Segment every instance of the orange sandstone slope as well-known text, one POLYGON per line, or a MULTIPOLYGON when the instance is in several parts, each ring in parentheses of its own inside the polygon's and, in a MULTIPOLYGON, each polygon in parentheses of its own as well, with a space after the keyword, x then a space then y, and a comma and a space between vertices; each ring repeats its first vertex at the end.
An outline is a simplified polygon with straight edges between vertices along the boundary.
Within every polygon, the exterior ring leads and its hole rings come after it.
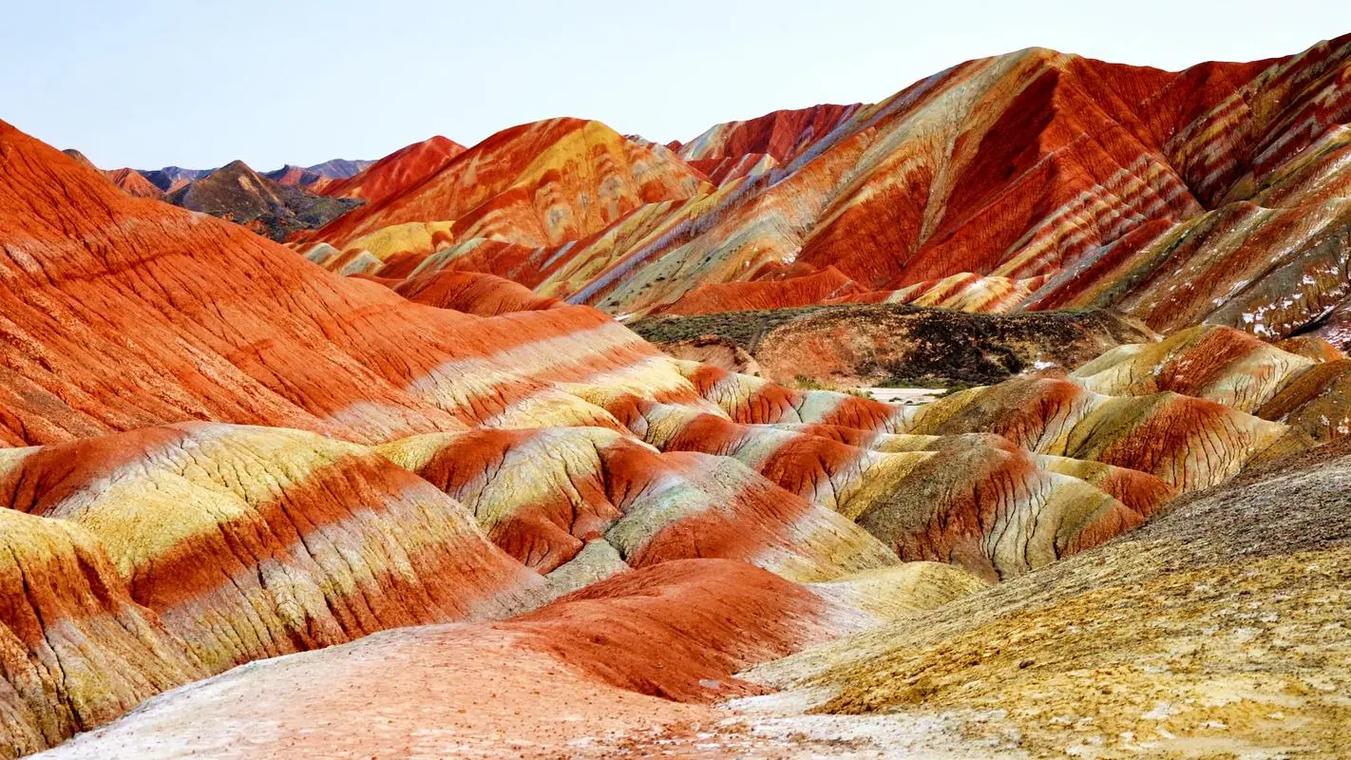
POLYGON ((355 175, 326 184, 318 191, 326 196, 358 199, 370 204, 376 204, 395 194, 406 191, 442 170, 448 163, 465 150, 464 146, 438 135, 421 142, 411 144, 371 164, 355 175))
MULTIPOLYGON (((449 184, 424 183, 395 215, 351 214, 307 239, 370 252, 364 273, 400 278, 412 268, 402 259, 386 274, 381 264, 397 254, 414 255, 428 267, 484 271, 516 280, 544 295, 597 306, 611 314, 691 313, 837 302, 902 302, 983 312, 1107 305, 1141 317, 1154 329, 1170 331, 1206 320, 1274 338, 1316 329, 1339 341, 1345 338, 1348 263, 1347 126, 1351 105, 1351 36, 1284 58, 1248 63, 1205 63, 1177 72, 1106 63, 1038 48, 967 62, 924 79, 876 105, 791 110, 715 127, 688 144, 674 144, 676 155, 719 185, 664 196, 665 205, 618 205, 595 224, 570 224, 584 188, 564 183, 551 185, 547 200, 556 223, 541 231, 538 217, 463 196, 449 184)), ((513 138, 512 146, 552 165, 548 151, 513 138)), ((469 151, 488 153, 517 127, 469 151)))
MULTIPOLYGON (((0 757, 47 746, 110 718, 156 692, 260 658, 295 655, 316 663, 306 652, 397 627, 458 622, 511 666, 517 642, 586 683, 694 701, 753 691, 735 672, 833 633, 925 609, 1093 548, 1143 523, 1173 496, 1221 482, 1243 468, 1308 444, 1307 435, 1224 405, 1202 380, 1174 385, 1206 399, 1109 379, 1023 378, 953 396, 920 413, 841 393, 796 390, 665 355, 596 309, 542 301, 487 275, 429 267, 394 286, 336 275, 234 224, 120 192, 90 167, 0 123, 0 336, 10 348, 0 359, 0 501, 15 529, 0 530, 0 556, 17 556, 18 570, 0 573, 0 709, 6 718, 0 757), (42 577, 77 603, 33 590, 42 577), (551 602, 556 604, 503 623, 485 623, 551 602), (125 635, 99 632, 114 619, 125 635)), ((518 130, 518 135, 563 130, 550 145, 601 138, 588 158, 516 170, 468 151, 422 185, 535 178, 540 194, 616 174, 617 156, 646 155, 628 168, 634 182, 661 167, 655 149, 585 123, 556 122, 518 130)), ((503 218, 537 213, 514 185, 491 196, 503 218)), ((698 197, 649 203, 623 219, 680 207, 699 209, 698 197)))
POLYGON ((547 383, 580 379, 659 354, 632 334, 586 307, 556 310, 545 316, 513 315, 490 321, 411 303, 378 285, 333 277, 282 248, 229 223, 120 193, 92 170, 6 125, 0 125, 0 273, 6 280, 1 331, 14 350, 4 355, 0 438, 12 444, 45 443, 187 419, 290 426, 356 440, 383 439, 398 433, 455 429, 468 422, 497 417, 528 400, 536 420, 552 407, 565 420, 606 422, 605 412, 550 389, 547 383))
POLYGON ((136 197, 153 198, 161 198, 164 192, 151 182, 142 174, 134 169, 126 168, 114 170, 100 170, 80 151, 73 149, 67 149, 62 152, 84 165, 99 171, 117 186, 125 192, 136 197))
POLYGON ((129 168, 123 168, 106 172, 105 173, 114 184, 129 195, 142 198, 161 198, 163 193, 139 172, 129 168))
POLYGON ((688 197, 709 186, 702 176, 662 147, 629 140, 598 122, 564 118, 514 127, 498 133, 457 156, 431 177, 347 214, 302 239, 326 241, 339 247, 361 246, 363 236, 381 235, 386 255, 404 247, 429 251, 431 242, 506 235, 517 243, 553 246, 597 231, 643 204, 688 197))

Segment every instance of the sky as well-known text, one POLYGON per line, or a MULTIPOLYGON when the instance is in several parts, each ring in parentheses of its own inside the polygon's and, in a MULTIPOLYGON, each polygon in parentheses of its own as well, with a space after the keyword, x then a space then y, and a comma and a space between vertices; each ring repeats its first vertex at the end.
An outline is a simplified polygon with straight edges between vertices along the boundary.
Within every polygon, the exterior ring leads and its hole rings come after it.
POLYGON ((341 158, 376 158, 437 133, 469 145, 514 124, 563 115, 599 119, 620 131, 658 140, 689 139, 718 122, 825 102, 875 102, 925 76, 966 60, 1038 45, 1117 62, 1177 69, 1202 60, 1248 60, 1298 52, 1319 40, 1351 32, 1351 2, 1340 0, 1042 2, 779 0, 572 2, 387 0, 380 2, 145 0, 0 0, 0 118, 59 148, 76 147, 103 168, 212 167, 240 158, 260 170, 341 158))

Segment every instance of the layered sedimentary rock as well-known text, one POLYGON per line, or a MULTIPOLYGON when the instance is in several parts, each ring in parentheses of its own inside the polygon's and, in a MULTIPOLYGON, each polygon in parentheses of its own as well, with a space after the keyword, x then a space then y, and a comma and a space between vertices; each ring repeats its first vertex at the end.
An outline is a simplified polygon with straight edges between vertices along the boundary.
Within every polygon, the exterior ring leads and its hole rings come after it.
MULTIPOLYGON (((823 106, 719 125, 686 144, 673 144, 678 156, 717 185, 626 206, 600 226, 564 227, 542 236, 533 220, 503 213, 490 227, 479 223, 481 197, 467 203, 424 200, 388 220, 365 222, 363 240, 355 241, 350 220, 309 239, 369 250, 383 263, 397 253, 416 258, 416 266, 482 271, 516 280, 544 295, 597 306, 613 314, 692 313, 836 303, 893 302, 976 311, 1010 311, 1106 305, 1141 318, 1154 330, 1169 332, 1206 320, 1276 339, 1314 328, 1335 341, 1345 340, 1348 249, 1346 179, 1351 41, 1343 36, 1285 58, 1249 63, 1205 63, 1177 72, 1110 64, 1038 48, 964 63, 930 77, 873 106, 823 106)), ((559 184, 550 201, 574 210, 584 191, 559 184)), ((368 274, 402 277, 414 266, 403 260, 369 267, 368 274)), ((548 131, 548 123, 518 129, 548 131)))
POLYGON ((0 509, 0 658, 0 755, 11 756, 39 751, 81 731, 111 720, 158 692, 203 676, 207 673, 150 611, 132 601, 124 582, 93 535, 77 526, 0 509))
POLYGON ((1267 421, 1215 402, 1166 391, 1140 396, 1104 396, 1068 379, 1056 377, 1026 377, 961 392, 907 412, 907 420, 899 427, 907 432, 938 435, 971 432, 994 432, 1031 451, 1109 464, 1155 475, 1176 489, 1187 490, 1205 488, 1227 480, 1250 463, 1263 461, 1301 450, 1312 443, 1308 436, 1283 424, 1267 421))
POLYGON ((1177 332, 1159 343, 1122 346, 1077 369, 1074 374, 1086 388, 1111 395, 1143 395, 1164 391, 1218 401, 1234 409, 1292 425, 1320 442, 1351 434, 1351 361, 1324 342, 1301 344, 1305 353, 1293 353, 1231 328, 1200 326, 1177 332))
POLYGON ((543 430, 491 431, 424 436, 388 444, 379 449, 385 456, 415 472, 468 506, 491 538, 520 561, 543 572, 567 575, 570 562, 584 565, 597 556, 612 556, 614 569, 649 566, 675 559, 709 557, 743 560, 803 581, 830 579, 895 563, 895 556, 856 525, 832 511, 778 487, 734 460, 688 453, 662 453, 618 433, 604 429, 568 428, 543 430))
POLYGON ((464 146, 438 135, 421 142, 411 144, 387 156, 364 167, 358 172, 325 185, 319 192, 330 197, 357 199, 369 204, 377 204, 391 196, 414 187, 442 170, 453 159, 465 150, 464 146))
MULTIPOLYGON (((478 238, 493 238, 505 231, 513 242, 528 245, 555 245, 596 232, 643 204, 689 197, 708 185, 702 176, 664 148, 629 140, 600 123, 575 119, 557 119, 504 130, 453 158, 434 174, 370 202, 306 237, 342 247, 369 249, 381 259, 406 251, 432 252, 437 245, 478 238)), ((403 164, 400 156, 390 163, 403 164)))
MULTIPOLYGON (((156 757, 165 752, 199 751, 216 757, 262 758, 284 745, 299 754, 417 754, 461 756, 595 756, 664 753, 692 756, 797 752, 808 746, 829 753, 836 742, 798 737, 757 737, 744 724, 726 725, 727 716, 700 703, 761 689, 732 675, 747 664, 853 628, 855 621, 839 615, 838 591, 799 587, 739 563, 704 560, 668 563, 597 584, 526 617, 495 625, 422 627, 379 634, 343 647, 271 660, 162 696, 134 715, 56 750, 51 756, 156 757), (314 730, 316 718, 346 727, 340 734, 314 730), (203 714, 218 716, 206 725, 184 717, 203 714)), ((982 586, 948 576, 940 588, 884 593, 912 614, 973 592, 982 586)), ((933 578, 932 567, 908 576, 933 578)))
POLYGON ((11 444, 47 443, 193 418, 300 428, 351 440, 382 441, 401 434, 455 429, 486 419, 613 423, 608 413, 554 386, 623 371, 674 398, 694 398, 692 387, 659 352, 592 309, 572 308, 483 319, 413 304, 379 285, 329 276, 288 251, 227 222, 123 195, 85 167, 5 125, 0 133, 0 217, 3 221, 5 336, 18 350, 6 353, 0 438, 11 444))
MULTIPOLYGON (((1215 684, 1158 675, 1166 636, 1084 645, 1083 629, 1219 615, 1193 588, 1215 572, 1297 621, 1293 634, 1335 653, 1346 643, 1317 605, 1337 606, 1337 554, 1319 555, 1304 589, 1281 551, 1320 552, 1339 541, 1344 504, 1324 499, 1326 531, 1289 515, 1262 544, 1243 532, 1268 524, 1270 505, 1208 534, 1249 492, 1208 489, 1340 489, 1340 461, 1308 446, 1345 434, 1345 358, 1325 340, 1338 318, 1343 42, 1285 60, 1200 66, 1177 74, 1119 67, 1037 49, 960 65, 875 106, 822 107, 719 126, 687 145, 665 147, 569 118, 511 128, 468 150, 434 137, 321 189, 365 204, 286 248, 217 218, 126 195, 90 168, 0 123, 0 442, 0 523, 13 565, 0 564, 3 755, 39 749, 112 719, 151 695, 243 664, 224 676, 174 692, 68 750, 103 756, 189 748, 220 756, 273 753, 467 754, 510 734, 512 751, 751 754, 863 746, 802 738, 789 715, 768 736, 752 716, 724 724, 707 702, 761 694, 763 680, 830 690, 832 710, 889 709, 906 700, 989 709, 996 686, 956 687, 959 670, 1005 660, 970 643, 995 640, 985 622, 1032 614, 1030 670, 1053 654, 1090 667, 1139 646, 1139 694, 1203 695, 1215 684), (770 380, 666 355, 590 303, 623 318, 824 301, 856 304, 795 314, 712 316, 713 337, 753 356, 770 380), (928 376, 990 383, 916 407, 774 381, 793 371, 853 380, 928 376), (1145 325, 1099 312, 991 317, 872 304, 889 300, 985 311, 1047 304, 1125 307, 1145 325), (745 668, 890 620, 877 639, 852 639, 745 679, 745 668), (1098 605, 1061 604, 1094 583, 1111 592, 1098 605), (546 729, 535 715, 576 716, 588 729, 546 729), (1237 328, 1173 329, 1173 320, 1232 322, 1237 328), (219 717, 183 735, 183 714, 219 717), (950 637, 929 657, 929 624, 950 637), (1254 274, 1241 288, 1215 267, 1254 274), (1189 502, 1148 527, 1179 493, 1189 502), (344 743, 313 726, 338 722, 344 743), (1235 555, 1269 580, 1249 581, 1235 555), (1129 550, 1116 538, 1146 525, 1129 550), (651 714, 669 735, 641 731, 651 714)), ((1022 731, 1070 685, 1082 689, 1083 669, 1064 664, 998 724, 1022 731)), ((1298 688, 1282 656, 1252 656, 1270 683, 1224 677, 1241 699, 1298 688)), ((1335 746, 1336 701, 1294 700, 1315 749, 1335 746)), ((1296 668, 1307 690, 1341 685, 1306 660, 1296 668)), ((1221 652, 1190 662, 1232 674, 1239 658, 1221 652)), ((231 177, 223 170, 175 192, 185 197, 231 177)), ((1286 725, 1265 746, 1284 748, 1286 725)))
POLYGON ((947 716, 953 723, 914 751, 951 751, 955 745, 977 754, 1254 754, 1336 756, 1347 740, 1350 647, 1342 624, 1351 588, 1351 460, 1344 445, 1331 448, 1190 498, 1141 530, 1039 572, 963 599, 931 613, 849 638, 752 671, 750 679, 799 691, 772 698, 830 713, 891 713, 913 724, 947 716))
POLYGON ((1017 575, 1093 545, 1142 523, 1174 491, 1159 481, 1144 474, 1081 473, 1099 482, 1093 486, 1066 468, 1064 473, 1000 438, 860 435, 857 430, 808 425, 801 428, 741 425, 713 416, 667 412, 648 427, 647 439, 667 450, 693 450, 735 458, 790 492, 825 505, 854 520, 907 560, 934 560, 956 563, 985 578, 1017 575))
POLYGON ((789 162, 827 135, 861 108, 861 104, 843 105, 826 104, 798 110, 782 110, 749 120, 729 122, 717 125, 687 143, 672 146, 681 157, 687 160, 710 160, 754 154, 768 155, 781 163, 789 162))
POLYGON ((4 471, 0 500, 9 509, 80 524, 98 539, 136 602, 152 609, 212 673, 255 659, 345 642, 371 632, 404 625, 500 616, 528 605, 544 584, 490 544, 465 510, 424 481, 361 447, 298 431, 203 424, 154 428, 38 448, 0 450, 4 471))

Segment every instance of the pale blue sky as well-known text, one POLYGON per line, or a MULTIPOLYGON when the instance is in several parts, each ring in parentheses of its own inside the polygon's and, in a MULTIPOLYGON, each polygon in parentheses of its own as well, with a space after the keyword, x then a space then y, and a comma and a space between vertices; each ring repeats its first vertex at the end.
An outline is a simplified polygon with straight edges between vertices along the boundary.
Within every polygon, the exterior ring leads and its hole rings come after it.
POLYGON ((374 158, 437 132, 469 145, 512 124, 561 115, 584 116, 657 140, 688 139, 715 122, 822 102, 875 101, 929 74, 963 60, 1038 45, 1115 61, 1175 69, 1205 59, 1244 60, 1296 52, 1319 40, 1351 31, 1351 2, 1284 0, 1201 2, 1137 0, 1020 3, 931 0, 920 3, 865 1, 515 2, 504 0, 464 3, 409 0, 378 2, 134 0, 2 2, 0 18, 0 117, 60 148, 78 147, 103 167, 216 166, 238 157, 260 169, 332 158, 374 158))

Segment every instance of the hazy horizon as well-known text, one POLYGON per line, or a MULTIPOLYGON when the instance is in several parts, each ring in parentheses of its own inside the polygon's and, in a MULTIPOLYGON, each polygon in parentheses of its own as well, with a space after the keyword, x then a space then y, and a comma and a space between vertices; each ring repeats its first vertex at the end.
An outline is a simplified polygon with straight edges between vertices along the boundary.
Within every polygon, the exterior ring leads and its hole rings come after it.
POLYGON ((1176 70, 1205 60, 1251 60, 1295 53, 1351 30, 1351 9, 1339 2, 1287 2, 1278 17, 1255 18, 1271 5, 1236 1, 1209 12, 1204 5, 1146 0, 1111 13, 1068 2, 1036 2, 1036 9, 978 2, 912 9, 877 1, 847 3, 691 2, 671 9, 595 1, 575 10, 532 1, 459 6, 414 0, 374 7, 306 0, 277 8, 252 0, 227 7, 157 0, 126 10, 92 2, 56 2, 13 10, 0 36, 0 90, 6 94, 0 118, 59 148, 77 148, 102 168, 217 167, 237 158, 260 170, 334 159, 373 159, 437 133, 467 145, 516 124, 558 116, 591 118, 656 141, 689 140, 715 123, 820 103, 877 102, 917 80, 966 60, 1036 46, 1117 62, 1176 70))

